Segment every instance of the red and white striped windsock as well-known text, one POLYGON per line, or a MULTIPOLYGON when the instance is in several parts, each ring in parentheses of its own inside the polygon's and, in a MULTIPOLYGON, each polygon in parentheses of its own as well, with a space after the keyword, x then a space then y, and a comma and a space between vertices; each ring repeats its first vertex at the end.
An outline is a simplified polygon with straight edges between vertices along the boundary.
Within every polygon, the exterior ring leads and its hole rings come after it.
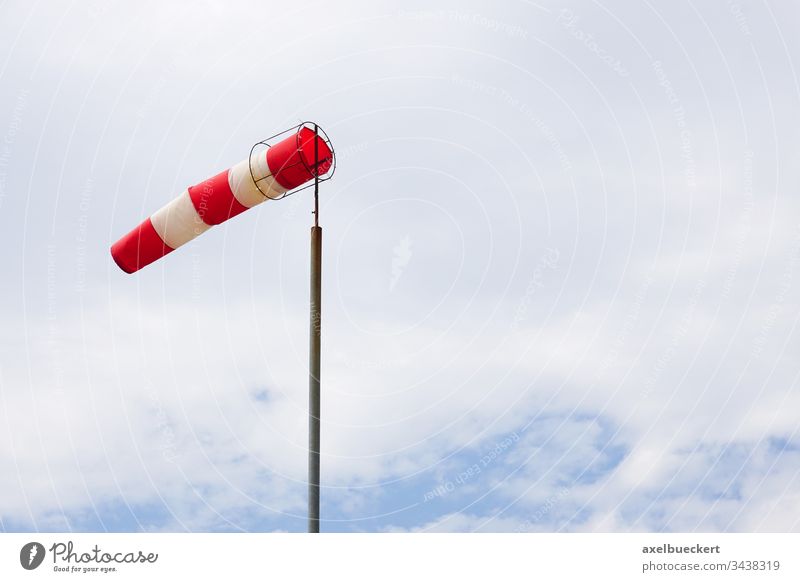
POLYGON ((133 273, 171 252, 215 225, 219 224, 266 200, 279 198, 285 193, 328 171, 332 162, 332 152, 325 140, 307 126, 301 126, 298 131, 254 157, 252 163, 247 159, 207 180, 189 188, 112 245, 111 254, 118 266, 127 273, 133 273), (315 167, 315 141, 318 162, 315 167))

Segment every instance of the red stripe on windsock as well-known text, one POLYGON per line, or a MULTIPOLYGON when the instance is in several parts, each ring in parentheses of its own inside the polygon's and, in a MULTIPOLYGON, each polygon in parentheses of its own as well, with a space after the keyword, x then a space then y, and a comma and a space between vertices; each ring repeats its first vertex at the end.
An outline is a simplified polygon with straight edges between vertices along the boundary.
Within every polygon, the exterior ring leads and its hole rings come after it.
POLYGON ((287 190, 295 188, 309 181, 316 175, 321 175, 329 171, 332 161, 332 152, 325 140, 308 127, 304 126, 295 134, 270 147, 267 151, 267 164, 275 180, 287 190), (315 170, 315 140, 318 164, 315 170))
POLYGON ((243 212, 249 208, 240 203, 234 196, 229 183, 228 169, 215 176, 188 189, 193 204, 202 220, 208 225, 217 225, 243 212))
POLYGON ((138 270, 171 252, 173 249, 164 243, 153 227, 149 217, 136 228, 112 245, 111 250, 112 257, 120 268, 127 273, 132 273, 138 270))

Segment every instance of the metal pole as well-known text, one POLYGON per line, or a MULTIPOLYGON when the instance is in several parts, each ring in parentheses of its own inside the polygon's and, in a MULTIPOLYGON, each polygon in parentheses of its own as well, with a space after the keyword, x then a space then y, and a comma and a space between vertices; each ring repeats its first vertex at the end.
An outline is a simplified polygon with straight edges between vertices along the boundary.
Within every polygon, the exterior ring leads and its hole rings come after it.
POLYGON ((309 446, 308 469, 308 533, 319 533, 320 483, 320 419, 321 405, 320 382, 321 338, 321 278, 322 232, 318 217, 319 208, 318 199, 319 188, 318 167, 318 146, 317 141, 318 129, 315 124, 315 168, 314 207, 315 223, 311 230, 310 300, 309 387, 309 446))

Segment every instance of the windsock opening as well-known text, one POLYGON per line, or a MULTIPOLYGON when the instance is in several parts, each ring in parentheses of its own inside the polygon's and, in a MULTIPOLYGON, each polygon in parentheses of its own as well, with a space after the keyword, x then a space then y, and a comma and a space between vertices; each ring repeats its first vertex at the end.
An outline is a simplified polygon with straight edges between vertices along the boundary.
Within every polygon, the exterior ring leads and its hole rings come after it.
POLYGON ((322 135, 316 135, 312 129, 306 126, 302 126, 297 133, 275 144, 267 150, 267 162, 275 180, 282 186, 288 190, 301 186, 316 176, 324 174, 330 169, 333 158, 332 151, 322 135), (317 151, 317 163, 315 163, 315 142, 317 151))

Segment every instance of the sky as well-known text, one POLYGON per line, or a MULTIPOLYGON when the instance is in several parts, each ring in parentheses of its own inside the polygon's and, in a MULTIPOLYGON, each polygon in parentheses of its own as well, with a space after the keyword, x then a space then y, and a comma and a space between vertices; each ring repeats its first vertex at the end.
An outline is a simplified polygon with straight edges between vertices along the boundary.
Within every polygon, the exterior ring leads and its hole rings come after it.
POLYGON ((337 150, 337 173, 321 187, 320 222, 323 228, 322 436, 322 531, 687 532, 800 531, 800 301, 800 150, 797 3, 736 0, 656 2, 590 1, 221 2, 7 0, 0 5, 0 422, 0 529, 7 531, 305 531, 306 509, 309 229, 313 221, 310 191, 245 212, 132 276, 113 263, 108 246, 183 190, 246 158, 253 143, 304 120, 317 121, 337 150))

